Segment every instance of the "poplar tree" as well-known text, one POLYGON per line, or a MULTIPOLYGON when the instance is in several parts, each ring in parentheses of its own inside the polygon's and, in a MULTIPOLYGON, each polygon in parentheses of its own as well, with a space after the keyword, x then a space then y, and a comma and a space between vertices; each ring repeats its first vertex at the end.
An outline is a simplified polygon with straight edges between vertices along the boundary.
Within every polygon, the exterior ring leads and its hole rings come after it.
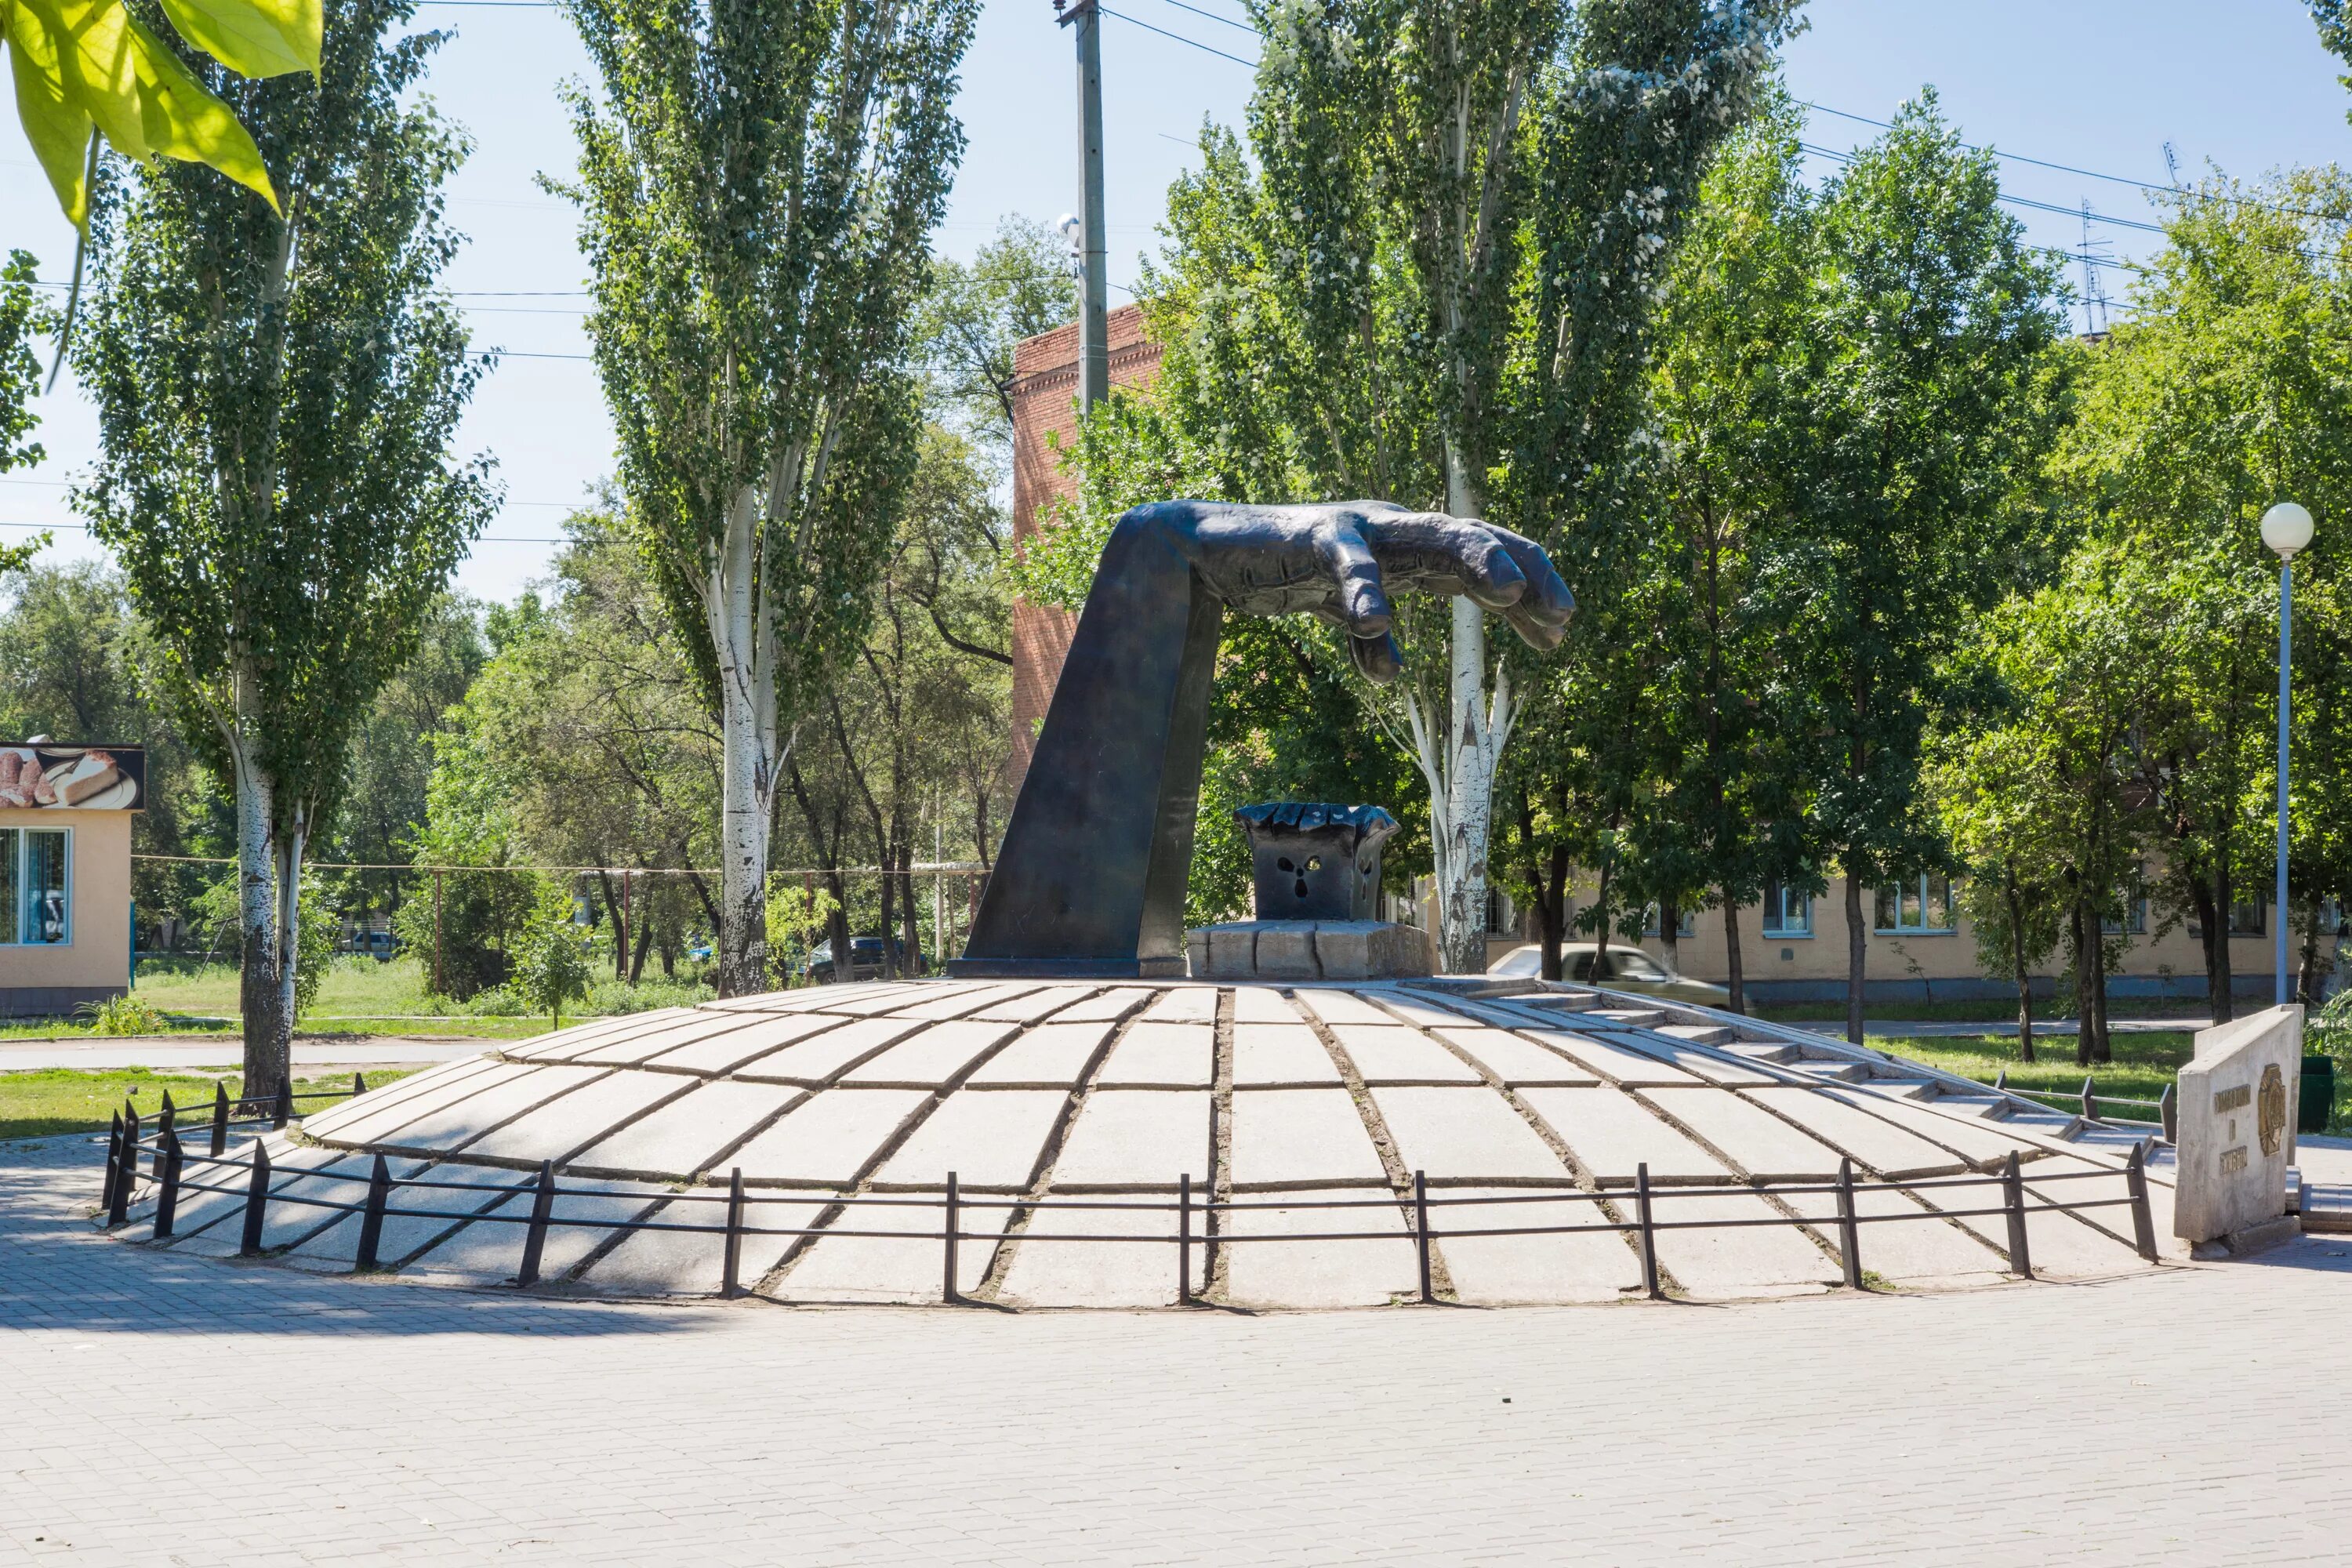
POLYGON ((913 465, 920 418, 920 378, 908 355, 909 322, 927 280, 927 237, 940 217, 963 140, 950 107, 976 8, 971 0, 920 0, 885 7, 844 0, 571 0, 567 6, 596 68, 602 96, 577 86, 569 100, 582 151, 578 183, 562 190, 581 205, 594 304, 587 326, 619 439, 625 516, 723 728, 719 991, 729 995, 766 989, 765 880, 773 818, 794 732, 831 671, 856 655, 913 465))
POLYGON ((449 443, 484 367, 438 281, 458 242, 443 219, 441 189, 465 151, 460 134, 411 96, 443 35, 385 36, 412 15, 412 0, 340 0, 330 7, 320 74, 254 82, 188 61, 254 134, 279 205, 201 165, 104 166, 92 219, 97 264, 90 330, 75 347, 77 369, 100 416, 100 453, 76 502, 118 560, 156 647, 161 694, 182 733, 236 794, 245 1079, 253 1094, 270 1093, 288 1072, 297 975, 299 893, 305 849, 335 807, 353 729, 412 647, 418 625, 495 504, 483 460, 453 465, 449 443))

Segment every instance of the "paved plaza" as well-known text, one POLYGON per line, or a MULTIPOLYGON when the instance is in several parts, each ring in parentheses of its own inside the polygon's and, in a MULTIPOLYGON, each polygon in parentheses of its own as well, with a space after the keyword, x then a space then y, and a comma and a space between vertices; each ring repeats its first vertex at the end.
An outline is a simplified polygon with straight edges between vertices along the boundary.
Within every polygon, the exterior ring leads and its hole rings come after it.
POLYGON ((2012 1285, 1934 1296, 1829 1296, 1730 1306, 1625 1305, 1499 1310, 1420 1308, 1263 1314, 614 1304, 326 1277, 120 1245, 88 1228, 101 1151, 72 1138, 0 1149, 0 1561, 107 1563, 2342 1563, 2352 1537, 2352 1497, 2339 1475, 2352 1425, 2336 1358, 2352 1276, 2352 1239, 2307 1238, 2251 1264, 2176 1267, 2097 1284, 2012 1285))

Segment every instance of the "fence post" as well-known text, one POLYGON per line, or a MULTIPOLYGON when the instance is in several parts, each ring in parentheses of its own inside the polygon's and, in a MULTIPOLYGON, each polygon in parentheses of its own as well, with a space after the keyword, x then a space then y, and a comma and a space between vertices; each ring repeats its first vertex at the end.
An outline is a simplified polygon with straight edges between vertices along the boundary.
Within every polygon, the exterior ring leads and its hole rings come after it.
POLYGON ((176 1111, 167 1089, 162 1094, 162 1102, 157 1123, 158 1144, 155 1152, 152 1168, 158 1180, 162 1178, 164 1163, 164 1143, 175 1135, 176 1111))
POLYGON ((2006 1090, 2006 1071, 2005 1068, 1999 1070, 1992 1085, 1993 1089, 1999 1093, 2006 1090))
POLYGON ((216 1079, 210 1134, 209 1154, 215 1159, 224 1156, 230 1108, 224 1082, 216 1079))
POLYGON ((1180 1264, 1179 1279, 1179 1304, 1188 1306, 1193 1303, 1190 1275, 1190 1259, 1192 1248, 1192 1178, 1188 1171, 1180 1176, 1179 1234, 1180 1264))
POLYGON ((740 1268, 745 1197, 740 1168, 731 1168, 726 1213, 722 1285, 722 1298, 732 1299, 740 1294, 740 1268))
POLYGON ((356 1098, 364 1094, 368 1089, 362 1072, 355 1070, 353 1076, 352 1097, 356 1098))
POLYGON ((2011 1271, 2024 1279, 2033 1279, 2018 1153, 2012 1150, 2008 1156, 2001 1173, 2001 1180, 2011 1271))
POLYGON ((251 1144, 252 1155, 239 1255, 247 1257, 257 1256, 261 1249, 271 1168, 264 1140, 256 1138, 251 1144))
POLYGON ((947 1174, 943 1234, 945 1248, 943 1272, 942 1304, 954 1304, 958 1301, 957 1280, 957 1248, 960 1200, 958 1173, 951 1171, 947 1174))
POLYGON ((1421 1301, 1425 1304, 1433 1302, 1431 1263, 1431 1242, 1424 1173, 1417 1169, 1413 1174, 1414 1222, 1415 1241, 1418 1256, 1419 1290, 1421 1301))
POLYGON ((555 1192, 551 1161, 543 1160, 538 1176, 521 1261, 517 1279, 519 1287, 528 1288, 535 1284, 539 1279, 545 1238, 555 1192))
POLYGON ((1847 1288, 1859 1290, 1864 1288, 1858 1251, 1858 1227, 1851 1157, 1842 1156, 1838 1172, 1836 1198, 1838 1211, 1841 1250, 1843 1258, 1844 1283, 1847 1288))
POLYGON ((155 1240, 171 1239, 174 1229, 177 1196, 181 1180, 183 1152, 176 1131, 166 1128, 158 1158, 160 1187, 152 1236, 155 1240))
POLYGON ((2097 1119, 2096 1103, 2094 1092, 2094 1079, 2086 1075, 2081 1093, 2081 1114, 2085 1121, 2096 1122, 2097 1119))
POLYGON ((2135 1143, 2127 1162, 2126 1174, 2136 1247, 2141 1257, 2149 1263, 2159 1261, 2145 1173, 2145 1142, 2135 1143))
POLYGON ((2159 1119, 2163 1138, 2168 1144, 2177 1143, 2177 1108, 2174 1084, 2167 1083, 2161 1091, 2158 1103, 2159 1119))
POLYGON ((110 1216, 114 1207, 114 1196, 119 1181, 121 1160, 122 1125, 121 1111, 114 1111, 111 1117, 101 1201, 101 1210, 110 1216))
POLYGON ((280 1079, 274 1100, 272 1114, 273 1127, 282 1130, 292 1118, 292 1098, 290 1063, 287 1073, 280 1079))
POLYGON ((140 1120, 134 1108, 125 1116, 121 1156, 118 1163, 118 1175, 109 1211, 108 1225, 111 1226, 125 1224, 128 1209, 138 1177, 141 1141, 140 1120))
POLYGON ((373 1159, 354 1260, 354 1272, 369 1272, 377 1268, 382 1230, 389 1196, 390 1180, 387 1163, 383 1153, 377 1153, 373 1159))
POLYGON ((1663 1299, 1655 1246, 1655 1236, 1649 1179, 1646 1161, 1637 1163, 1636 1183, 1636 1204, 1639 1230, 1638 1237, 1643 1286, 1650 1300, 1663 1299))

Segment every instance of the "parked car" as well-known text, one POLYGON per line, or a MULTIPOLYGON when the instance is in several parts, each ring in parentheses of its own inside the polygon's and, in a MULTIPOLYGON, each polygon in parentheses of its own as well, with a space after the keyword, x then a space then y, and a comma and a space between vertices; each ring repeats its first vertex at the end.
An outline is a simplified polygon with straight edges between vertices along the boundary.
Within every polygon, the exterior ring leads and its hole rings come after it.
MULTIPOLYGON (((883 971, 884 943, 882 937, 860 937, 852 938, 851 964, 852 981, 879 978, 883 971)), ((836 979, 830 939, 815 943, 800 968, 802 975, 814 984, 831 983, 836 979)), ((921 972, 922 955, 917 952, 910 965, 903 943, 894 940, 888 944, 899 976, 906 977, 921 972)))
MULTIPOLYGON (((1562 974, 1570 981, 1706 1006, 1727 1006, 1729 992, 1719 984, 1688 978, 1667 969, 1647 952, 1636 947, 1611 945, 1603 955, 1594 943, 1570 943, 1562 947, 1562 974)), ((1536 978, 1541 976, 1542 949, 1540 944, 1527 944, 1515 948, 1490 964, 1487 973, 1497 976, 1536 978)))

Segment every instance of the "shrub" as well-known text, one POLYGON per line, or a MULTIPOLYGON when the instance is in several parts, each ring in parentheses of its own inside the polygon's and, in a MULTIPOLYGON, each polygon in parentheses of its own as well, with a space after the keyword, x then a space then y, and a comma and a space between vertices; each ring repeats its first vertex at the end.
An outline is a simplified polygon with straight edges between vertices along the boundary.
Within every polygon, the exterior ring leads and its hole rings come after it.
POLYGON ((584 939, 572 923, 573 901, 551 884, 543 889, 523 930, 513 988, 534 1012, 549 1012, 552 1026, 560 1027, 562 1005, 587 996, 592 977, 584 939))
POLYGON ((173 1027, 170 1018, 149 1003, 131 993, 94 1004, 83 1004, 77 1015, 89 1020, 91 1032, 100 1036, 124 1037, 167 1033, 173 1027))

